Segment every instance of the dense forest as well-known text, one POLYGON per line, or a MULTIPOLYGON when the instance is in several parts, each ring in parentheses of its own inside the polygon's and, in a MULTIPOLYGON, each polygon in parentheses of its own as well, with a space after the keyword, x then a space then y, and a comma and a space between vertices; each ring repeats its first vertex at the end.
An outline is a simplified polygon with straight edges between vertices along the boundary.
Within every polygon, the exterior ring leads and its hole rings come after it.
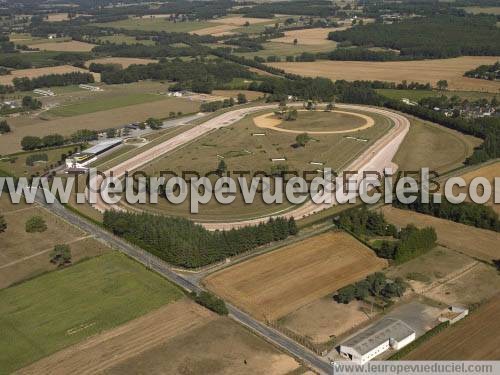
POLYGON ((447 201, 444 195, 441 203, 433 203, 432 198, 430 203, 422 203, 420 197, 413 203, 409 204, 403 204, 398 201, 394 201, 393 205, 398 208, 407 209, 460 223, 481 228, 500 232, 500 221, 497 213, 491 207, 470 202, 465 202, 458 204, 453 204, 447 201))
POLYGON ((472 16, 462 17, 442 15, 438 17, 419 18, 413 18, 391 24, 376 23, 357 26, 347 30, 329 33, 329 39, 339 42, 350 42, 355 45, 365 47, 376 46, 399 50, 402 56, 410 56, 414 58, 447 58, 465 55, 500 55, 500 30, 496 25, 496 18, 492 16, 472 16))
POLYGON ((299 15, 325 17, 334 16, 336 8, 332 6, 332 2, 325 0, 298 0, 296 1, 285 1, 261 3, 253 6, 236 10, 237 13, 241 13, 248 17, 272 18, 276 14, 299 15))
POLYGON ((104 225, 115 234, 123 237, 168 262, 174 265, 190 268, 201 267, 250 250, 273 241, 279 241, 297 233, 297 228, 293 219, 289 220, 279 218, 271 219, 266 223, 262 223, 257 226, 250 226, 232 230, 211 232, 187 219, 161 216, 143 213, 139 214, 106 210, 103 221, 104 225))

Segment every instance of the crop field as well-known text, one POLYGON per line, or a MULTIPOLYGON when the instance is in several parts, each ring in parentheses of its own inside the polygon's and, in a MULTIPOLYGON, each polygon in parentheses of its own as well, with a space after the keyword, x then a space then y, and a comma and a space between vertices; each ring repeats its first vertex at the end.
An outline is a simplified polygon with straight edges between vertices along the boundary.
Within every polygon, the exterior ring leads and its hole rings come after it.
POLYGON ((260 26, 273 24, 275 22, 272 20, 259 18, 255 18, 238 16, 230 16, 208 21, 216 26, 211 26, 201 29, 194 30, 190 32, 191 34, 206 35, 220 36, 225 35, 229 35, 234 34, 234 30, 240 28, 245 25, 246 21, 251 25, 244 27, 251 29, 256 26, 258 27, 260 26))
POLYGON ((404 360, 497 360, 500 356, 500 337, 498 333, 500 330, 500 319, 494 318, 500 316, 500 299, 497 294, 491 301, 482 306, 469 317, 462 321, 452 326, 425 342, 406 356, 404 360))
POLYGON ((412 116, 406 115, 410 121, 410 129, 394 158, 394 163, 398 165, 399 169, 403 171, 417 171, 424 167, 437 172, 442 173, 463 166, 463 162, 473 153, 474 148, 481 144, 482 140, 444 127, 433 123, 421 120, 412 116))
MULTIPOLYGON (((12 84, 13 79, 16 78, 26 77, 31 78, 39 77, 39 76, 51 74, 61 74, 73 72, 79 72, 88 73, 87 70, 68 65, 40 68, 25 69, 13 70, 10 75, 0 76, 0 84, 7 85, 12 84)), ((93 73, 95 80, 99 81, 101 76, 97 73, 93 73)))
POLYGON ((67 13, 50 13, 48 14, 47 15, 47 21, 50 22, 56 22, 65 21, 69 19, 69 14, 67 13))
POLYGON ((146 269, 141 265, 118 253, 108 253, 64 269, 46 274, 12 287, 0 291, 1 304, 0 309, 0 329, 2 333, 0 340, 0 360, 2 371, 8 373, 32 363, 41 358, 81 341, 86 338, 120 325, 182 297, 182 293, 174 286, 159 276, 146 269))
POLYGON ((136 17, 124 20, 102 23, 96 23, 95 26, 108 27, 119 29, 152 31, 161 32, 159 31, 176 32, 188 32, 214 26, 214 24, 206 21, 197 21, 175 22, 162 18, 134 18, 136 17))
POLYGON ((378 257, 368 248, 346 233, 340 232, 328 232, 287 246, 277 250, 240 263, 208 276, 203 282, 209 289, 260 319, 273 320, 282 317, 303 306, 383 268, 387 263, 378 257))
POLYGON ((39 43, 33 45, 29 45, 30 47, 37 48, 44 51, 51 51, 74 52, 88 52, 92 50, 95 46, 95 44, 72 40, 72 41, 55 42, 39 43))
POLYGON ((434 87, 437 81, 443 79, 448 81, 449 89, 454 90, 477 91, 498 93, 500 89, 500 82, 463 77, 464 72, 482 65, 495 63, 500 58, 495 56, 489 57, 471 57, 467 56, 449 59, 413 61, 378 62, 356 61, 326 61, 304 62, 290 62, 268 63, 272 66, 283 69, 288 72, 306 76, 321 76, 335 80, 342 79, 351 81, 358 80, 379 80, 399 83, 404 80, 425 83, 431 83, 434 87))
MULTIPOLYGON (((215 131, 144 166, 143 170, 149 175, 155 175, 162 171, 173 171, 177 173, 188 170, 203 174, 215 170, 222 155, 229 171, 249 171, 253 173, 260 171, 271 172, 272 168, 279 164, 286 164, 288 170, 301 172, 308 171, 314 173, 318 168, 310 164, 311 161, 322 162, 327 167, 339 170, 361 153, 392 126, 390 120, 370 113, 369 116, 375 120, 375 125, 367 129, 352 134, 370 141, 364 142, 354 139, 345 138, 347 134, 328 134, 314 135, 312 140, 304 147, 293 147, 297 134, 280 132, 274 130, 260 128, 254 124, 253 118, 249 116, 233 125, 215 131), (285 161, 273 162, 271 158, 285 158, 285 161), (255 136, 255 134, 264 133, 264 136, 255 136)), ((266 204, 259 193, 252 204, 245 204, 242 194, 238 193, 233 203, 229 205, 221 205, 214 199, 201 207, 198 214, 190 214, 188 201, 175 205, 170 203, 165 199, 160 199, 158 204, 145 206, 144 209, 163 214, 190 217, 194 220, 206 221, 237 220, 257 217, 277 212, 282 212, 292 207, 286 199, 282 203, 266 204)), ((324 112, 318 111, 313 116, 323 117, 324 112)), ((258 116, 267 112, 256 114, 258 116)))
MULTIPOLYGON (((13 119, 10 123, 13 128, 13 132, 0 136, 0 147, 4 153, 12 153, 20 150, 20 142, 23 137, 28 135, 37 136, 42 136, 54 133, 58 133, 65 136, 69 135, 80 129, 102 130, 112 127, 117 127, 137 121, 143 121, 150 117, 164 118, 168 116, 171 111, 181 111, 185 114, 188 113, 197 112, 199 108, 199 103, 193 102, 188 100, 175 98, 165 98, 160 100, 111 109, 74 116, 70 119, 63 117, 51 120, 31 119, 27 121, 21 118, 13 119)), ((82 103, 83 109, 78 109, 81 111, 91 109, 87 105, 82 103)), ((95 104, 95 106, 100 106, 100 104, 95 104)))
POLYGON ((84 371, 88 373, 126 374, 147 373, 209 373, 216 372, 222 374, 249 372, 258 373, 284 374, 299 367, 298 363, 290 357, 281 353, 272 346, 227 318, 220 317, 185 298, 161 308, 123 325, 100 334, 45 358, 22 370, 20 374, 31 374, 48 372, 55 374, 84 371))
POLYGON ((497 7, 489 7, 475 6, 471 6, 469 7, 465 7, 463 8, 466 12, 474 14, 478 14, 482 13, 489 14, 500 15, 500 7, 496 6, 497 7))
POLYGON ((316 28, 296 30, 286 31, 284 32, 285 36, 279 38, 273 39, 270 41, 282 43, 293 44, 296 39, 297 41, 297 45, 328 45, 333 50, 336 46, 336 42, 328 40, 328 33, 335 31, 344 30, 348 27, 340 27, 338 28, 316 28))
POLYGON ((134 64, 141 65, 145 65, 150 63, 154 63, 159 62, 154 59, 138 58, 116 57, 104 57, 106 58, 101 58, 90 60, 85 62, 85 67, 89 67, 91 63, 110 64, 117 64, 121 65, 124 69, 129 67, 129 66, 134 64))
POLYGON ((428 215, 418 213, 408 210, 397 209, 389 206, 386 206, 381 209, 385 217, 389 222, 401 227, 411 224, 421 227, 431 226, 435 228, 438 238, 438 244, 484 261, 491 262, 499 257, 498 246, 500 239, 500 233, 453 222, 428 215))

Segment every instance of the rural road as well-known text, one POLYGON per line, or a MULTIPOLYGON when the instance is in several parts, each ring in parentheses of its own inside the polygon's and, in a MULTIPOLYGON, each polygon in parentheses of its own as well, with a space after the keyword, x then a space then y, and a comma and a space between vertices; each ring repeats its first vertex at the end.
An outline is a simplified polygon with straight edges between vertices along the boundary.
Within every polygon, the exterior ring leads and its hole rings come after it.
MULTIPOLYGON (((384 109, 357 105, 337 104, 336 108, 348 110, 359 110, 380 115, 390 119, 394 125, 391 129, 348 165, 344 170, 357 171, 357 178, 358 184, 364 171, 376 171, 382 174, 385 168, 392 166, 392 160, 404 138, 409 130, 410 124, 407 118, 397 113, 384 109)), ((140 154, 121 163, 103 172, 105 176, 123 177, 126 172, 131 172, 165 154, 214 130, 231 125, 239 121, 249 114, 264 110, 277 108, 276 104, 241 108, 226 112, 208 120, 203 123, 149 149, 140 154)), ((332 203, 316 204, 311 200, 300 206, 275 216, 300 219, 328 208, 336 204, 334 199, 332 203)), ((269 219, 271 215, 252 219, 233 222, 222 222, 198 223, 210 230, 226 230, 251 225, 256 225, 269 219)), ((94 207, 102 212, 115 206, 111 206, 99 199, 94 207)), ((337 186, 341 186, 343 181, 340 176, 336 181, 337 186)), ((94 182, 98 186, 102 180, 99 176, 94 182)), ((290 103, 289 106, 302 106, 302 103, 290 103)))
MULTIPOLYGON (((200 286, 195 284, 173 271, 171 267, 165 262, 159 258, 143 250, 116 236, 102 228, 90 222, 69 210, 57 202, 50 204, 45 203, 45 196, 39 189, 36 199, 38 203, 66 221, 92 235, 103 242, 136 260, 148 268, 156 272, 183 289, 189 292, 199 292, 203 290, 200 286)), ((297 358, 304 363, 314 368, 322 374, 330 374, 332 370, 330 363, 326 360, 318 356, 281 333, 269 327, 232 305, 227 304, 230 317, 239 323, 247 327, 257 334, 263 337, 297 358)))

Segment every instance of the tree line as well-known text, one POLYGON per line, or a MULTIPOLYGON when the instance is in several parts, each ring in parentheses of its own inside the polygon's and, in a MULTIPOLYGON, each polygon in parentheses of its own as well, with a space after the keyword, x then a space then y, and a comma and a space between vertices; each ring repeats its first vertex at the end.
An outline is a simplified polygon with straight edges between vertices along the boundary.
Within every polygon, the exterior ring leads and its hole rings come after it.
POLYGON ((464 72, 464 76, 472 78, 476 78, 490 80, 496 80, 500 79, 500 61, 498 61, 494 64, 490 65, 481 65, 474 69, 464 72))
POLYGON ((412 203, 408 204, 404 204, 398 201, 393 201, 393 206, 398 208, 410 210, 440 218, 476 227, 500 232, 500 221, 496 212, 491 207, 470 202, 463 202, 459 204, 452 204, 443 195, 441 203, 434 203, 432 200, 428 203, 423 203, 420 196, 412 203))
POLYGON ((94 77, 91 73, 77 72, 69 72, 71 73, 55 74, 50 74, 32 78, 24 77, 17 77, 13 79, 13 85, 17 91, 30 91, 37 88, 59 86, 64 86, 90 83, 94 83, 94 77))
POLYGON ((26 136, 22 138, 21 142, 21 146, 23 150, 28 151, 53 147, 59 146, 63 145, 67 143, 78 143, 87 142, 98 139, 98 132, 94 130, 81 129, 70 135, 68 138, 66 138, 59 134, 52 134, 41 137, 35 136, 26 136))
POLYGON ((268 222, 226 231, 219 231, 211 232, 187 219, 176 217, 168 217, 149 214, 112 211, 105 211, 103 222, 105 227, 117 235, 123 237, 171 264, 188 268, 194 268, 204 266, 245 252, 274 241, 280 241, 298 232, 294 219, 287 220, 283 218, 270 219, 268 222))

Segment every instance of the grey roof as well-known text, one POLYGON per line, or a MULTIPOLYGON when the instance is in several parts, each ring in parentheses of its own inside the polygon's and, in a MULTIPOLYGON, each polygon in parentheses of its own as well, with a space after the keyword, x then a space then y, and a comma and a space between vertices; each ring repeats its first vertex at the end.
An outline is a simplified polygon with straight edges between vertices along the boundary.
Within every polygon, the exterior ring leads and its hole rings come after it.
POLYGON ((105 141, 104 141, 97 144, 83 151, 83 153, 94 154, 99 153, 115 145, 122 143, 122 139, 113 139, 105 141))
POLYGON ((406 338, 416 332, 403 321, 392 318, 384 318, 341 344, 343 346, 347 346, 352 348, 361 355, 364 355, 380 345, 389 339, 395 339, 396 341, 400 341, 406 338))

